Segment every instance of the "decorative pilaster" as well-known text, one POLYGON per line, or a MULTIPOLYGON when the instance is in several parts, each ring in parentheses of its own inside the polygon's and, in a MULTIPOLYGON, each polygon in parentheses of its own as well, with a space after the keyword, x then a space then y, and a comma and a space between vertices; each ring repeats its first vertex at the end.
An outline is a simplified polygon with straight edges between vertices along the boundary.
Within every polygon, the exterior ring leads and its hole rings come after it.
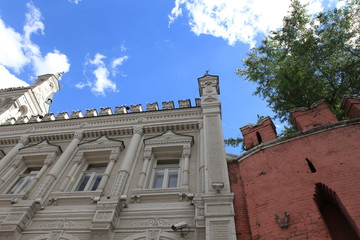
POLYGON ((108 180, 111 172, 118 158, 120 153, 120 149, 113 149, 111 152, 110 156, 110 160, 105 170, 105 172, 101 180, 97 189, 103 191, 108 180))
POLYGON ((189 164, 191 148, 190 149, 190 144, 187 144, 183 146, 183 155, 184 163, 182 179, 182 187, 188 187, 189 185, 189 164))
POLYGON ((11 161, 18 153, 20 149, 26 146, 29 142, 29 135, 24 135, 22 136, 21 136, 19 141, 17 145, 8 152, 0 161, 0 171, 3 171, 6 167, 11 161))
POLYGON ((141 173, 140 174, 138 185, 138 188, 144 188, 144 183, 146 176, 147 169, 148 167, 152 152, 151 151, 151 147, 145 147, 144 154, 144 162, 141 173))
POLYGON ((200 146, 199 163, 199 175, 198 188, 201 193, 204 193, 205 191, 204 171, 204 138, 203 123, 201 120, 199 123, 200 134, 199 132, 199 136, 200 140, 199 142, 200 146))
POLYGON ((229 182, 223 134, 222 131, 220 101, 217 95, 220 93, 218 76, 214 76, 206 74, 206 75, 198 79, 199 84, 200 96, 202 97, 201 104, 203 115, 203 135, 200 142, 203 142, 203 148, 200 154, 204 156, 203 160, 205 165, 200 164, 200 173, 204 171, 204 193, 202 197, 204 204, 204 217, 206 229, 206 239, 221 239, 236 240, 233 203, 233 195, 230 191, 230 186, 229 182), (220 190, 216 187, 220 185, 220 190))
POLYGON ((77 171, 81 164, 84 160, 84 158, 83 153, 80 153, 80 155, 75 157, 74 164, 71 169, 69 173, 64 180, 59 190, 62 192, 66 190, 70 182, 74 177, 74 175, 77 171))
POLYGON ((2 186, 6 180, 10 179, 9 178, 15 171, 23 162, 23 160, 21 156, 17 156, 19 157, 16 157, 15 161, 11 164, 11 167, 6 173, 0 180, 0 186, 2 186))
POLYGON ((111 191, 111 196, 117 196, 122 195, 123 192, 129 175, 130 170, 132 166, 135 162, 136 153, 140 143, 143 133, 143 126, 141 125, 135 125, 133 131, 133 135, 130 142, 126 152, 125 155, 123 162, 121 162, 120 168, 113 187, 111 191))
POLYGON ((50 188, 52 184, 58 177, 61 172, 64 168, 67 162, 70 158, 71 156, 77 148, 79 143, 80 143, 83 138, 83 133, 82 131, 78 131, 74 133, 74 137, 66 149, 57 161, 46 177, 42 183, 38 188, 35 194, 35 199, 39 198, 43 199, 50 188))
POLYGON ((33 179, 27 189, 24 195, 26 199, 31 190, 38 181, 40 178, 48 168, 54 161, 57 156, 56 152, 49 154, 45 160, 43 165, 39 172, 37 174, 33 179))

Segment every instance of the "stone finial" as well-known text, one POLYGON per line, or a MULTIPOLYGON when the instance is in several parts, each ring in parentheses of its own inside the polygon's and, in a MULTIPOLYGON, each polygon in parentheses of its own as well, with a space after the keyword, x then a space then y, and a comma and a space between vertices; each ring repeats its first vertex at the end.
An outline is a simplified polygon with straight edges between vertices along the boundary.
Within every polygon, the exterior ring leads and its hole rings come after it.
POLYGON ((165 110, 174 109, 174 102, 172 101, 168 101, 170 102, 162 102, 162 109, 165 110))
POLYGON ((96 109, 90 109, 86 110, 85 118, 86 117, 93 117, 98 116, 98 114, 96 109))
POLYGON ((136 105, 130 105, 130 110, 133 114, 134 113, 142 112, 142 105, 140 104, 136 105))
POLYGON ((42 119, 42 121, 54 121, 55 119, 55 117, 53 113, 48 113, 50 114, 45 114, 45 115, 42 119))
POLYGON ((311 106, 310 109, 302 108, 295 109, 291 111, 290 116, 291 114, 291 119, 297 129, 301 131, 313 128, 317 126, 336 122, 338 121, 334 115, 330 110, 327 105, 324 101, 318 101, 311 106))
POLYGON ((178 100, 179 106, 179 108, 190 108, 191 106, 191 104, 190 99, 185 99, 187 100, 178 100))
POLYGON ((154 103, 147 103, 146 106, 146 110, 149 111, 155 111, 159 110, 158 103, 156 102, 154 103))
POLYGON ((127 111, 128 107, 124 106, 120 106, 122 107, 115 107, 115 114, 123 114, 127 113, 127 111))
POLYGON ((105 107, 107 108, 100 108, 100 116, 108 115, 112 115, 112 111, 110 107, 105 107))
POLYGON ((199 93, 201 97, 205 96, 214 95, 218 95, 220 94, 219 81, 219 77, 214 75, 209 75, 207 74, 200 78, 198 78, 199 92, 199 93))
POLYGON ((72 111, 72 113, 70 117, 73 118, 83 118, 83 114, 82 111, 72 111))
POLYGON ((56 120, 65 120, 70 118, 68 113, 66 112, 61 112, 63 113, 58 113, 57 118, 56 116, 56 120))

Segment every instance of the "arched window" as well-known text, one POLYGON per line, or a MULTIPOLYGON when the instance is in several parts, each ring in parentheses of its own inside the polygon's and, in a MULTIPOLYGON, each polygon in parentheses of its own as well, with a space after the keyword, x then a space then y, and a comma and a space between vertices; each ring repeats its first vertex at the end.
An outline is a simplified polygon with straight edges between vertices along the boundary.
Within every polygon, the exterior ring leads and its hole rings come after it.
POLYGON ((326 224, 330 234, 333 240, 345 240, 343 239, 352 240, 356 240, 360 239, 360 237, 353 224, 351 219, 343 205, 341 204, 340 200, 335 192, 324 184, 322 183, 317 183, 315 189, 314 199, 317 204, 321 214, 326 224))

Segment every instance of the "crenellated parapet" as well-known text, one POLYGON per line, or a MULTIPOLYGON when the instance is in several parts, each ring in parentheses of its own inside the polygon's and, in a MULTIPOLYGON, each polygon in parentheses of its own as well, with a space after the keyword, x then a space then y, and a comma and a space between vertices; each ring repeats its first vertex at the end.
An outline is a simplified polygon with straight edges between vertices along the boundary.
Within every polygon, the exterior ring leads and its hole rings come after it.
POLYGON ((44 116, 38 115, 29 117, 25 116, 21 117, 17 119, 13 118, 8 119, 3 125, 9 125, 30 123, 45 122, 76 119, 89 118, 108 116, 114 115, 129 114, 136 114, 146 112, 163 111, 180 109, 189 108, 195 108, 201 106, 201 99, 197 98, 195 100, 195 106, 192 106, 190 99, 182 100, 178 100, 178 107, 175 106, 174 101, 162 102, 162 109, 157 102, 151 103, 146 103, 146 111, 141 104, 126 106, 119 106, 114 108, 114 111, 111 107, 100 108, 99 111, 96 109, 88 109, 84 112, 80 110, 73 111, 70 113, 66 112, 62 112, 57 114, 51 113, 45 114, 44 116))

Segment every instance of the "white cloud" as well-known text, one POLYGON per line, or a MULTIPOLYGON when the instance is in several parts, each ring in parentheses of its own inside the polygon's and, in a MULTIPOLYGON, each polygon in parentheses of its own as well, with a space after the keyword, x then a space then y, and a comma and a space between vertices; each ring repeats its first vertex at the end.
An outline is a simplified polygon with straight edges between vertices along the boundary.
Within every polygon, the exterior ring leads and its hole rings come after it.
MULTIPOLYGON (((277 0, 275 4, 274 1, 254 0, 241 1, 237 0, 175 0, 175 6, 172 10, 169 16, 169 24, 173 23, 177 18, 182 16, 185 11, 189 20, 189 24, 191 29, 196 35, 207 34, 222 38, 227 41, 229 45, 233 45, 237 42, 242 42, 254 46, 256 35, 266 33, 270 30, 281 26, 283 17, 286 15, 290 4, 290 0, 277 0)), ((318 12, 322 10, 322 0, 309 0, 311 1, 301 0, 302 3, 310 2, 308 8, 310 13, 318 12)))
POLYGON ((116 83, 109 79, 109 71, 104 61, 107 57, 99 53, 97 53, 92 60, 90 59, 85 62, 85 66, 86 66, 90 65, 94 67, 93 73, 95 77, 94 81, 81 82, 74 85, 78 88, 82 89, 85 87, 90 87, 92 92, 96 95, 101 95, 105 96, 105 92, 107 91, 111 91, 116 92, 117 90, 116 83))
POLYGON ((54 52, 49 53, 44 57, 35 56, 34 58, 33 58, 35 71, 36 75, 40 75, 49 73, 68 72, 70 67, 70 65, 67 56, 61 53, 57 50, 54 50, 54 52))
POLYGON ((8 88, 13 87, 17 87, 28 86, 29 84, 19 79, 12 74, 2 65, 0 65, 0 89, 8 88))
POLYGON ((128 59, 128 56, 124 56, 117 58, 112 61, 111 65, 112 71, 112 75, 115 76, 118 72, 117 68, 119 67, 117 66, 121 66, 124 62, 125 61, 128 59))
POLYGON ((68 72, 70 65, 67 56, 57 50, 47 53, 44 57, 40 50, 40 47, 31 41, 32 34, 44 34, 45 26, 41 20, 42 18, 40 10, 37 8, 31 2, 27 4, 28 11, 25 16, 26 18, 25 24, 23 27, 24 34, 20 34, 10 27, 7 26, 1 18, 0 21, 0 56, 1 76, 5 76, 11 80, 7 86, 10 87, 12 82, 14 87, 25 82, 18 79, 11 71, 18 75, 25 66, 30 65, 36 75, 60 72, 68 72))
POLYGON ((24 54, 22 47, 22 36, 11 28, 7 27, 1 18, 0 21, 0 63, 6 67, 12 68, 14 71, 19 72, 23 66, 29 62, 29 60, 24 54))
POLYGON ((83 0, 69 0, 69 2, 77 4, 78 4, 83 0))

